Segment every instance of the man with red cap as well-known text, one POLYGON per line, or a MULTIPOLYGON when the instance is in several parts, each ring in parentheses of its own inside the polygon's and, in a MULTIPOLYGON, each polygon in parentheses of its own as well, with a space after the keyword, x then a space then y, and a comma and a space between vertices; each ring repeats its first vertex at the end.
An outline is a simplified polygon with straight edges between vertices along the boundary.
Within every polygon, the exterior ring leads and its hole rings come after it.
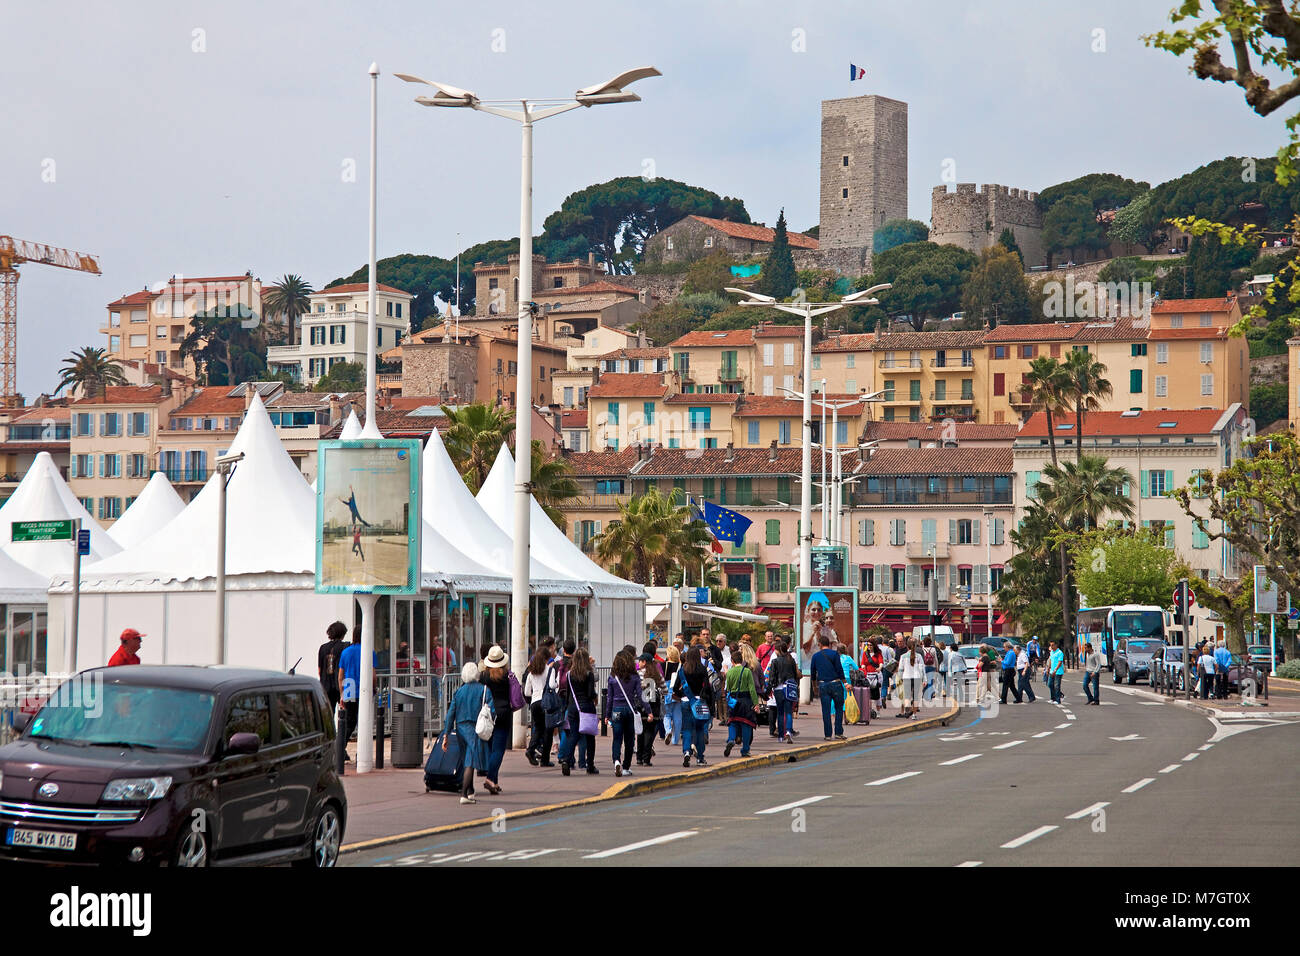
POLYGON ((110 659, 107 666, 136 665, 141 663, 138 653, 144 635, 132 628, 127 628, 121 634, 120 638, 121 644, 110 659))

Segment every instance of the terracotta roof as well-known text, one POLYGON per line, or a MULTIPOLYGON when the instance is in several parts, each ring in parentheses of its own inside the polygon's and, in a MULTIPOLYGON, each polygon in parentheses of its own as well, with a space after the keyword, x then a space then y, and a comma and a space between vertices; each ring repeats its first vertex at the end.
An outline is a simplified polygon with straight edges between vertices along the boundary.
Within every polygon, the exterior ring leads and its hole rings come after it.
POLYGON ((561 429, 580 428, 585 428, 588 424, 588 409, 575 409, 561 412, 561 429))
POLYGON ((124 295, 118 299, 108 304, 109 309, 115 306, 133 305, 146 304, 161 294, 146 289, 144 290, 124 295))
POLYGON ((1153 340, 1189 340, 1222 339, 1227 338, 1227 330, 1222 327, 1195 327, 1191 328, 1151 328, 1148 332, 1146 338, 1153 340))
POLYGON ((874 337, 871 347, 876 350, 909 350, 974 348, 982 344, 986 333, 984 329, 970 331, 894 332, 880 334, 874 337))
POLYGON ((302 408, 329 408, 331 397, 335 397, 345 404, 352 403, 364 404, 365 393, 360 391, 341 393, 313 392, 296 392, 284 391, 266 402, 268 409, 293 407, 302 408))
MULTIPOLYGON (((376 409, 376 424, 383 436, 391 438, 426 438, 433 431, 445 432, 450 426, 450 419, 443 415, 433 416, 413 416, 405 411, 393 409, 376 409)), ((346 416, 321 436, 326 439, 337 438, 346 422, 346 416)), ((436 405, 435 401, 426 403, 436 405)))
POLYGON ((648 358, 668 358, 670 353, 668 348, 650 347, 641 347, 637 348, 622 348, 594 357, 598 361, 621 359, 648 358))
MULTIPOLYGON (((1196 409, 1192 410, 1151 410, 1134 413, 1112 412, 1091 412, 1085 417, 1084 436, 1100 436, 1111 437, 1161 435, 1202 435, 1212 433, 1214 426, 1226 414, 1224 409, 1196 409), (1175 427, 1160 428, 1161 422, 1175 422, 1175 427)), ((1037 412, 1020 429, 1017 439, 1047 437, 1046 418, 1045 413, 1037 412)), ((1070 414, 1065 421, 1054 421, 1055 425, 1070 425, 1068 429, 1056 428, 1057 437, 1074 437, 1074 417, 1070 414)))
POLYGON ((195 394, 181 406, 169 413, 174 417, 181 417, 216 414, 225 415, 243 414, 245 410, 245 399, 241 396, 230 396, 231 387, 226 386, 210 386, 196 390, 195 394))
POLYGON ((193 385, 198 383, 195 379, 162 365, 155 363, 141 363, 137 360, 123 360, 121 364, 135 368, 141 368, 146 376, 162 376, 175 381, 193 385))
MULTIPOLYGON (((330 287, 314 292, 313 296, 348 294, 368 291, 368 283, 350 283, 330 287)), ((377 291, 406 296, 413 298, 412 294, 398 288, 382 284, 377 284, 377 291)))
POLYGON ((753 329, 755 338, 779 338, 802 337, 804 330, 803 325, 765 325, 753 329))
POLYGON ((1204 298, 1202 299, 1174 299, 1157 301, 1152 307, 1152 313, 1157 314, 1220 313, 1231 312, 1235 304, 1235 299, 1229 298, 1204 298))
POLYGON ((639 296, 638 290, 624 286, 602 279, 578 286, 547 289, 538 291, 538 296, 544 293, 548 296, 593 294, 606 293, 620 293, 639 296))
MULTIPOLYGON (((738 417, 789 417, 802 418, 802 400, 780 396, 769 396, 743 395, 734 414, 738 417)), ((825 396, 813 395, 813 411, 815 415, 820 414, 820 409, 816 402, 823 400, 835 404, 857 398, 857 395, 829 393, 825 396)), ((839 416, 846 418, 852 418, 861 415, 863 410, 862 402, 840 409, 839 416)))
MULTIPOLYGON (((772 243, 775 233, 774 229, 750 224, 745 224, 695 215, 688 217, 711 227, 727 235, 737 238, 767 243, 772 243)), ((788 231, 788 239, 791 247, 814 250, 820 249, 818 240, 800 233, 788 231)))
POLYGON ((880 449, 874 452, 859 474, 874 475, 1011 475, 1014 471, 1011 448, 906 448, 880 449))
MULTIPOLYGON (((906 422, 890 422, 876 421, 867 423, 865 427, 865 438, 883 440, 905 440, 917 437, 923 441, 938 440, 943 432, 942 423, 906 422)), ((959 441, 1012 441, 1019 432, 1019 424, 998 424, 954 423, 955 431, 949 436, 959 441)))
POLYGON ((709 404, 736 404, 743 396, 738 393, 680 393, 667 396, 666 404, 702 405, 709 404))
POLYGON ((985 344, 1016 342, 1068 341, 1074 338, 1087 323, 1076 320, 1076 322, 1026 324, 1003 324, 992 330, 983 333, 983 340, 985 344))
POLYGON ((1086 323, 1075 337, 1074 341, 1087 342, 1122 341, 1131 341, 1145 338, 1147 327, 1135 328, 1133 318, 1129 316, 1120 316, 1113 320, 1099 319, 1086 323))
POLYGON ((58 423, 68 423, 71 419, 71 408, 65 404, 58 405, 35 406, 21 410, 10 419, 10 424, 26 423, 30 421, 42 421, 48 419, 58 423))
POLYGON ((864 352, 872 348, 874 340, 874 335, 869 333, 853 333, 828 336, 822 341, 814 345, 813 352, 864 352))
MULTIPOLYGON (((717 475, 732 476, 797 475, 801 473, 802 451, 796 446, 777 447, 773 461, 771 447, 749 448, 671 449, 658 446, 643 449, 639 458, 636 444, 615 452, 608 449, 569 455, 566 459, 578 477, 617 476, 633 475, 638 478, 681 477, 717 475)), ((815 475, 820 475, 820 456, 814 456, 812 468, 815 475)))
POLYGON ((755 329, 751 328, 732 330, 698 331, 688 332, 669 344, 669 348, 678 347, 731 347, 752 345, 754 341, 754 335, 755 329))
POLYGON ((74 404, 78 406, 87 405, 150 404, 157 404, 165 400, 160 386, 156 385, 147 386, 107 386, 103 395, 78 400, 74 404))
POLYGON ((588 398, 662 398, 665 392, 664 373, 605 373, 588 391, 588 398))

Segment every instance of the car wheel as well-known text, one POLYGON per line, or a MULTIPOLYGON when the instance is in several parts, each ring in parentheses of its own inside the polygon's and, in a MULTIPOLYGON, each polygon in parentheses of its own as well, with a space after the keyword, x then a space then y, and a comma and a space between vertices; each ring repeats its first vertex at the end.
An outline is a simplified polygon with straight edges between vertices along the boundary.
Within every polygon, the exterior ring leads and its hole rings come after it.
POLYGON ((1130 686, 1136 684, 1137 680, 1135 672, 1129 671, 1127 675, 1127 682, 1130 686))
POLYGON ((1121 683, 1121 676, 1117 669, 1112 669, 1112 680, 1115 685, 1121 683))
POLYGON ((210 865, 210 857, 208 836, 206 832, 187 827, 181 835, 173 861, 173 865, 177 867, 206 867, 210 865))
POLYGON ((322 807, 312 831, 309 847, 310 855, 306 858, 295 862, 295 866, 308 869, 331 868, 336 865, 342 838, 342 822, 335 804, 330 803, 322 807))

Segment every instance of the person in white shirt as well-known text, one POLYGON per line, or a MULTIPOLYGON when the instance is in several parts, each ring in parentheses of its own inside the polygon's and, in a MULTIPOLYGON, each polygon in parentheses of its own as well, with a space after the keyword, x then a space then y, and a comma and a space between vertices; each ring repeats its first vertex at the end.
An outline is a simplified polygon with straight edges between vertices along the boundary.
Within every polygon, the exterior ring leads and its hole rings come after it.
POLYGON ((925 668, 923 652, 917 648, 915 639, 909 639, 907 650, 901 653, 898 658, 899 665, 897 672, 900 688, 900 703, 906 705, 906 709, 898 715, 910 718, 915 717, 923 692, 925 677, 925 668))
POLYGON ((1016 667, 1019 678, 1019 689, 1022 695, 1027 695, 1029 703, 1037 701, 1033 690, 1030 675, 1031 662, 1026 647, 1021 647, 1017 654, 1016 667))
POLYGON ((529 703, 532 728, 529 742, 525 751, 526 758, 533 766, 553 766, 550 759, 555 728, 546 726, 545 712, 540 701, 546 689, 558 690, 558 669, 550 664, 550 658, 553 651, 553 643, 548 642, 539 647, 527 667, 523 689, 524 697, 529 703))
POLYGON ((947 650, 948 692, 960 700, 964 698, 967 665, 965 659, 958 651, 955 641, 947 650))

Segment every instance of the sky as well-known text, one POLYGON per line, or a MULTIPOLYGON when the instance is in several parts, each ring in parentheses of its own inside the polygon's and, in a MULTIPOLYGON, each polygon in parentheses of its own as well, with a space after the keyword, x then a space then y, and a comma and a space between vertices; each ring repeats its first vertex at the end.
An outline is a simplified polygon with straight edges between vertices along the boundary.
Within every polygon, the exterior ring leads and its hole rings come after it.
POLYGON ((1095 0, 1085 5, 1009 0, 820 0, 656 0, 652 3, 482 2, 297 0, 96 4, 51 1, 8 6, 0 39, 0 233, 98 255, 102 277, 28 264, 19 283, 19 388, 30 399, 55 387, 60 361, 81 345, 103 346, 108 302, 171 276, 300 274, 319 287, 364 265, 367 255, 369 64, 379 64, 378 253, 454 255, 457 248, 519 233, 520 137, 517 124, 473 111, 428 109, 412 102, 422 89, 396 80, 394 72, 413 73, 474 91, 482 98, 561 97, 636 66, 654 65, 665 75, 637 83, 643 102, 577 110, 536 124, 534 233, 569 193, 618 176, 652 173, 744 199, 754 220, 774 223, 780 208, 799 231, 817 223, 820 100, 877 93, 909 103, 909 216, 929 222, 930 194, 950 160, 959 181, 1037 189, 1090 172, 1114 172, 1155 184, 1227 155, 1272 155, 1284 140, 1283 115, 1261 120, 1248 110, 1237 88, 1197 81, 1174 56, 1144 47, 1139 36, 1164 27, 1172 0, 1095 0), (850 83, 849 63, 866 67, 866 78, 850 83))

